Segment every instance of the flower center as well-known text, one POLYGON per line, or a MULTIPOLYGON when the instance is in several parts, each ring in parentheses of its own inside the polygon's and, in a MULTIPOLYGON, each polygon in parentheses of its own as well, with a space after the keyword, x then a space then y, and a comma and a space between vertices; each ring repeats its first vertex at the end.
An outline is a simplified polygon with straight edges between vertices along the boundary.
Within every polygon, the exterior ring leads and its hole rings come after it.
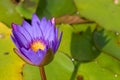
POLYGON ((43 50, 45 49, 45 44, 40 41, 34 41, 30 46, 33 51, 36 52, 40 49, 43 50))

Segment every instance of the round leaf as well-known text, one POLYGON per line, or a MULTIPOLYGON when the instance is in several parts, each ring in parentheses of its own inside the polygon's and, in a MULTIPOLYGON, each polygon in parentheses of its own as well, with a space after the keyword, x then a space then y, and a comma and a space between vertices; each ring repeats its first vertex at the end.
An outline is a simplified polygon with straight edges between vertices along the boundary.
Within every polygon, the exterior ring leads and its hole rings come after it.
POLYGON ((80 16, 82 16, 90 20, 94 21, 106 29, 118 31, 120 32, 120 21, 119 23, 120 19, 120 15, 119 17, 120 9, 119 4, 116 4, 113 2, 117 0, 96 0, 98 1, 94 0, 75 0, 75 3, 77 7, 78 11, 80 14, 80 16))
POLYGON ((11 39, 10 38, 10 30, 7 26, 0 22, 0 72, 1 70, 0 75, 0 80, 22 80, 22 72, 21 74, 22 70, 21 70, 22 68, 24 63, 13 51, 14 46, 11 39))

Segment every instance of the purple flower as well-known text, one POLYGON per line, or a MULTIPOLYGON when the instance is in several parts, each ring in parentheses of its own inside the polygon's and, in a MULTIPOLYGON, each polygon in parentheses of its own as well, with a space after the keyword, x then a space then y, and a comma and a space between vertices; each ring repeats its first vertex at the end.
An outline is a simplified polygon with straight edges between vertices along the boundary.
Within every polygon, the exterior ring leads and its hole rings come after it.
POLYGON ((61 39, 62 35, 62 31, 60 34, 60 38, 58 38, 58 30, 55 26, 55 24, 54 17, 52 20, 48 20, 48 22, 44 16, 40 21, 39 18, 35 15, 37 14, 33 14, 31 24, 30 24, 24 20, 22 24, 22 26, 18 25, 13 23, 12 26, 12 31, 13 35, 11 35, 11 37, 13 41, 17 48, 18 49, 14 49, 14 50, 16 53, 18 55, 25 61, 30 64, 37 66, 43 66, 47 64, 52 61, 53 57, 57 50, 59 46, 61 39))

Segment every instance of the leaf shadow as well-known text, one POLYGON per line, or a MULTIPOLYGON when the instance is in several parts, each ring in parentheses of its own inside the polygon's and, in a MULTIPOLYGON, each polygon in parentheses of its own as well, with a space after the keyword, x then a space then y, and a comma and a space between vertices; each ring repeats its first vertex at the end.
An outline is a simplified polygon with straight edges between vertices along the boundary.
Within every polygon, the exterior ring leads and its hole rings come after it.
MULTIPOLYGON (((95 41, 95 37, 97 36, 93 36, 96 34, 97 30, 96 28, 93 32, 89 26, 85 31, 77 33, 73 32, 72 35, 71 44, 70 48, 71 46, 71 54, 74 59, 81 62, 88 62, 93 60, 100 55, 101 51, 97 48, 94 41, 95 41)), ((100 43, 101 41, 100 46, 103 47, 110 41, 108 40, 106 35, 104 35, 104 29, 102 29, 98 32, 100 32, 100 43)))

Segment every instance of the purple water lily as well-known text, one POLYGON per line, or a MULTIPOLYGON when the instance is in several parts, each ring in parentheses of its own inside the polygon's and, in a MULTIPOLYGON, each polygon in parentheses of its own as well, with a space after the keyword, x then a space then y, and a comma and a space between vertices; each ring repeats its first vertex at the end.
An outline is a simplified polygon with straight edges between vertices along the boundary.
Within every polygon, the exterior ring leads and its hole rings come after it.
POLYGON ((12 31, 13 35, 11 35, 11 37, 13 41, 17 48, 18 49, 14 49, 18 56, 19 55, 22 59, 30 64, 38 66, 43 66, 49 63, 53 58, 53 57, 57 50, 59 46, 61 40, 62 34, 63 33, 60 33, 60 37, 58 37, 58 28, 55 27, 55 23, 54 18, 51 20, 46 20, 46 18, 45 17, 40 20, 39 19, 36 14, 33 14, 31 24, 30 24, 24 20, 21 26, 13 23, 12 26, 12 31))

